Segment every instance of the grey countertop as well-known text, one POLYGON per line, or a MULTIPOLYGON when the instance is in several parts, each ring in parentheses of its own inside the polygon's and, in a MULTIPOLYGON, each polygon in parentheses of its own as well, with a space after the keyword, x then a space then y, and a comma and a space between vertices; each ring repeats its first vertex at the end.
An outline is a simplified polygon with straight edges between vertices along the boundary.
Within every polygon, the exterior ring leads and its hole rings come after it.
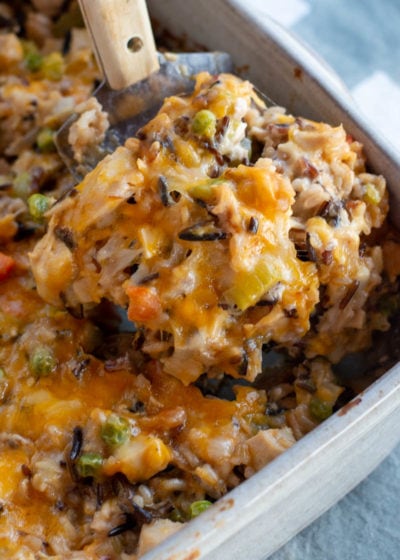
MULTIPOLYGON (((260 19, 268 13, 321 55, 343 80, 361 109, 383 134, 400 150, 400 0, 279 0, 243 0, 247 9, 253 9, 260 19)), ((342 500, 273 555, 270 560, 397 560, 400 556, 400 445, 391 454, 373 473, 342 500)))

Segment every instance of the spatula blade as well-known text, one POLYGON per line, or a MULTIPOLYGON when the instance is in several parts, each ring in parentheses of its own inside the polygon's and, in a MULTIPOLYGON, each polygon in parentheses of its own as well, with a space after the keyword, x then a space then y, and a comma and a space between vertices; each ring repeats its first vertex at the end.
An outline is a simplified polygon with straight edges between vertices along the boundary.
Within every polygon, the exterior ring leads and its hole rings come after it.
POLYGON ((78 114, 72 114, 65 122, 57 133, 55 141, 58 151, 77 182, 96 166, 98 162, 125 142, 127 138, 135 136, 138 130, 155 115, 160 108, 165 98, 174 95, 189 93, 193 90, 194 84, 193 76, 202 71, 206 71, 213 75, 226 72, 232 72, 233 68, 232 60, 227 53, 219 52, 190 53, 159 55, 160 63, 160 70, 152 74, 146 79, 136 83, 123 90, 112 90, 104 81, 93 94, 108 114, 110 126, 106 133, 104 141, 99 145, 89 150, 83 162, 77 162, 68 140, 70 128, 73 123, 78 118, 78 114))

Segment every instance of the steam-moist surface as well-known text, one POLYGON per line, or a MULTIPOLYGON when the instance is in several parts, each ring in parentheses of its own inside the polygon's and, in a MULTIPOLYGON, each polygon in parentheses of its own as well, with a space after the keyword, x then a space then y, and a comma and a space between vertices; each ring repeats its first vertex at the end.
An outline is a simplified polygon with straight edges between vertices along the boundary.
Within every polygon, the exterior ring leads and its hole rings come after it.
POLYGON ((144 330, 146 353, 161 360, 166 371, 188 384, 205 372, 213 376, 222 372, 252 380, 261 370, 261 347, 270 342, 292 349, 302 344, 308 357, 323 355, 335 361, 348 352, 366 346, 373 324, 367 317, 365 305, 369 294, 381 281, 382 249, 367 240, 372 228, 381 227, 388 209, 384 178, 366 172, 360 144, 349 137, 340 125, 334 126, 288 115, 279 107, 266 108, 256 96, 251 84, 231 75, 198 75, 194 94, 167 99, 157 116, 142 129, 140 134, 103 161, 52 211, 48 231, 30 256, 40 295, 49 302, 70 308, 89 307, 105 298, 128 309, 128 317, 144 330))

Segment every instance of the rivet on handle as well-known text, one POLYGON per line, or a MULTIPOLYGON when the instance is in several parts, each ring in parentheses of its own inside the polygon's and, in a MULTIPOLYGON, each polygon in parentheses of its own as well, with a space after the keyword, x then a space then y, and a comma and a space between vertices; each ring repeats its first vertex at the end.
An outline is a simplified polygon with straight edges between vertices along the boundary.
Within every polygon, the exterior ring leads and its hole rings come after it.
POLYGON ((143 48, 144 44, 142 38, 138 36, 133 36, 128 40, 127 45, 128 50, 134 53, 138 52, 143 48))

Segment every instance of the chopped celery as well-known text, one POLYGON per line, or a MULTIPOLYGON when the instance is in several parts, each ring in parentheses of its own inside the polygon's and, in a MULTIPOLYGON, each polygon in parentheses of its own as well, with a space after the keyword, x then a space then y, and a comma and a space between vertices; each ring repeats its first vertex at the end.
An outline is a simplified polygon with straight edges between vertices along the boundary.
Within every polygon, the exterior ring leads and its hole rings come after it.
POLYGON ((79 475, 84 478, 90 477, 94 477, 102 467, 103 459, 99 453, 89 452, 81 455, 78 459, 76 463, 77 470, 79 475))
POLYGON ((379 204, 381 200, 381 196, 378 190, 375 185, 371 183, 367 183, 365 186, 364 200, 368 203, 374 205, 375 205, 379 204))
POLYGON ((195 199, 198 199, 207 201, 211 199, 215 193, 216 186, 226 181, 220 178, 218 179, 211 179, 208 181, 192 186, 189 191, 191 196, 195 199))
POLYGON ((265 292, 263 284, 257 276, 251 273, 243 272, 237 274, 233 286, 225 292, 225 296, 228 301, 233 303, 242 311, 255 304, 260 297, 265 292))
POLYGON ((240 271, 236 276, 232 287, 227 290, 224 295, 228 301, 233 303, 242 311, 253 305, 275 284, 279 281, 277 271, 264 260, 260 260, 252 271, 240 271))
POLYGON ((193 502, 190 506, 190 517, 192 518, 196 517, 209 508, 212 504, 210 501, 206 500, 200 500, 193 502))
POLYGON ((112 414, 107 418, 106 422, 102 425, 101 432, 101 436, 104 442, 111 446, 117 446, 121 445, 128 439, 129 435, 129 423, 125 418, 112 414))

